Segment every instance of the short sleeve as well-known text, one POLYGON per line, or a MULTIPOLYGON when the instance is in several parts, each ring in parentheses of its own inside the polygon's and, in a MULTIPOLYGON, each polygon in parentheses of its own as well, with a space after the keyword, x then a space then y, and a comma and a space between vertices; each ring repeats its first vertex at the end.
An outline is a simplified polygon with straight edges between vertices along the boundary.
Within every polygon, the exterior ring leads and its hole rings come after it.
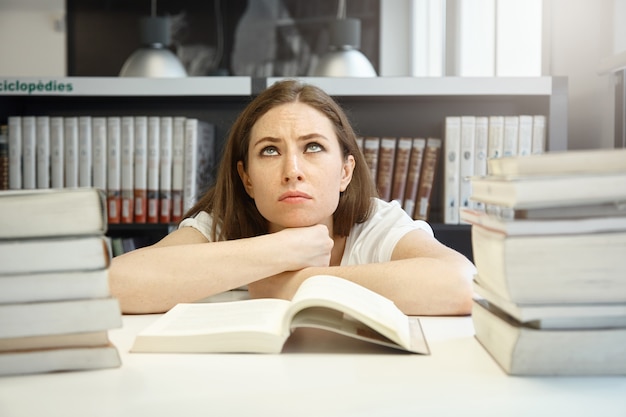
POLYGON ((183 227, 192 227, 202 233, 207 240, 212 241, 211 236, 211 231, 213 220, 211 216, 205 211, 201 211, 193 217, 187 218, 181 221, 179 225, 179 229, 183 227))

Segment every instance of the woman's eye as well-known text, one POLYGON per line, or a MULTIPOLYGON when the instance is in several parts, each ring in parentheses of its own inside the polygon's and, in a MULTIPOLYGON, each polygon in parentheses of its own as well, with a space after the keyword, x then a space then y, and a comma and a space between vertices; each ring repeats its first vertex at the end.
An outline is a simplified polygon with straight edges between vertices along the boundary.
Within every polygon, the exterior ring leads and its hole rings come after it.
POLYGON ((269 146, 264 148, 261 150, 261 155, 264 156, 273 156, 278 154, 277 148, 273 146, 269 146))
POLYGON ((307 152, 320 152, 324 150, 323 146, 318 143, 314 142, 307 144, 306 149, 307 152))

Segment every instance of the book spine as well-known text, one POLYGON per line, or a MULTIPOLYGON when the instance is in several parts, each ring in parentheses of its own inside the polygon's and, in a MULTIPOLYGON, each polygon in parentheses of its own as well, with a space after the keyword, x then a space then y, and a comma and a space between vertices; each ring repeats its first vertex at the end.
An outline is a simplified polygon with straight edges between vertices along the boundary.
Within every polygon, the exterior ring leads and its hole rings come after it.
POLYGON ((50 118, 47 116, 36 116, 36 138, 37 160, 37 188, 44 189, 50 188, 50 165, 51 161, 50 154, 50 118))
POLYGON ((408 172, 408 168, 410 157, 413 139, 404 137, 398 140, 396 152, 396 158, 393 179, 393 187, 391 193, 391 201, 397 201, 402 206, 404 199, 407 181, 408 172))
POLYGON ((64 117, 64 135, 65 139, 64 143, 65 157, 65 188, 74 188, 78 187, 79 165, 78 146, 78 119, 75 117, 64 117))
POLYGON ((93 117, 92 122, 92 143, 93 159, 92 163, 93 167, 93 186, 101 190, 106 191, 107 189, 107 119, 104 117, 93 117))
POLYGON ((37 179, 36 170, 37 166, 36 161, 36 120, 35 116, 22 116, 22 170, 23 180, 22 189, 33 189, 37 188, 36 179, 37 179))
POLYGON ((533 121, 533 117, 529 115, 519 115, 518 140, 518 149, 517 154, 520 156, 526 156, 532 154, 532 139, 533 121))
POLYGON ((22 139, 21 116, 9 116, 8 121, 8 141, 9 163, 9 189, 22 189, 22 139))
POLYGON ((504 133, 504 116, 490 116, 489 118, 488 145, 487 158, 498 158, 502 157, 503 153, 504 133))
POLYGON ((147 183, 148 161, 148 118, 145 116, 135 116, 135 136, 134 159, 134 207, 135 211, 134 219, 135 223, 146 223, 147 217, 147 183))
POLYGON ((79 170, 78 181, 79 187, 90 187, 93 185, 92 172, 93 153, 92 146, 92 121, 91 116, 81 116, 78 120, 79 128, 78 132, 79 160, 79 170))
POLYGON ((388 202, 391 198, 393 175, 397 141, 397 138, 383 137, 380 142, 380 151, 377 178, 377 187, 380 198, 388 202))
POLYGON ((533 118, 533 124, 532 139, 531 154, 541 154, 545 152, 546 142, 546 116, 542 115, 534 115, 533 118))
POLYGON ((122 200, 121 215, 121 223, 134 223, 134 197, 133 193, 134 187, 134 120, 133 116, 124 116, 121 120, 121 148, 122 152, 121 157, 121 196, 122 200))
POLYGON ((171 195, 172 183, 172 179, 173 125, 173 117, 161 117, 160 122, 160 145, 159 194, 160 205, 159 212, 159 223, 170 223, 172 214, 172 200, 171 195))
POLYGON ((108 218, 108 223, 113 224, 119 224, 121 221, 121 208, 122 202, 121 197, 122 187, 121 176, 122 178, 121 157, 122 153, 121 142, 121 121, 120 117, 111 116, 107 118, 107 196, 108 218))
MULTIPOLYGON (((487 164, 488 142, 488 125, 489 127, 488 117, 476 117, 475 149, 474 150, 474 176, 483 176, 487 175, 487 164)), ((484 210, 484 206, 481 202, 471 201, 470 206, 471 208, 479 210, 484 210)))
POLYGON ((60 116, 55 116, 50 118, 50 170, 51 168, 50 177, 51 187, 57 189, 64 188, 65 184, 64 174, 65 172, 65 152, 64 148, 65 144, 64 125, 64 119, 60 116))
POLYGON ((444 147, 445 157, 443 162, 444 176, 443 192, 444 196, 443 209, 443 220, 445 224, 459 224, 460 179, 461 126, 461 118, 456 116, 450 116, 445 118, 444 139, 445 142, 444 147))
POLYGON ((380 149, 380 138, 376 137, 366 137, 364 140, 364 155, 365 161, 369 169, 371 177, 375 184, 377 183, 377 179, 378 165, 380 149))
POLYGON ((172 215, 171 222, 179 222, 184 214, 183 207, 184 172, 185 140, 185 117, 175 117, 173 120, 172 143, 172 215))
POLYGON ((459 208, 470 208, 471 186, 470 178, 474 175, 474 157, 475 143, 476 121, 474 116, 463 116, 461 119, 461 141, 460 164, 460 186, 459 199, 460 203, 459 208))
POLYGON ((148 134, 147 157, 147 223, 158 223, 159 219, 159 187, 160 147, 160 117, 154 116, 148 117, 148 134))
POLYGON ((404 200, 403 208, 408 215, 412 218, 414 215, 416 203, 422 163, 426 140, 425 138, 415 138, 412 142, 411 152, 408 169, 406 189, 404 200))
POLYGON ((8 144, 8 125, 2 124, 0 127, 0 190, 9 190, 9 167, 8 144))
POLYGON ((188 211, 207 190, 213 181, 213 177, 212 173, 215 165, 215 138, 214 127, 206 122, 200 121, 194 118, 187 118, 185 124, 184 171, 184 184, 183 197, 184 203, 183 207, 184 211, 188 211))
POLYGON ((430 211, 430 203, 435 176, 441 151, 442 140, 438 138, 428 138, 425 149, 420 182, 417 198, 417 202, 414 219, 419 220, 428 220, 428 216, 430 211))
POLYGON ((505 116, 504 119, 503 150, 502 156, 516 156, 518 148, 519 122, 519 116, 505 116))

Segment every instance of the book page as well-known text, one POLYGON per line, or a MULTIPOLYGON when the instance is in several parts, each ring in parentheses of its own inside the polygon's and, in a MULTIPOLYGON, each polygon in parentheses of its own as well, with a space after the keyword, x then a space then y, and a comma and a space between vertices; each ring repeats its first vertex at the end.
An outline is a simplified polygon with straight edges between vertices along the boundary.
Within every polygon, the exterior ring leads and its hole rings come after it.
POLYGON ((410 346, 410 338, 408 317, 402 313, 392 301, 364 287, 344 279, 332 276, 320 275, 308 279, 302 284, 292 299, 292 305, 286 318, 285 327, 298 312, 310 307, 325 307, 337 310, 355 318, 391 340, 406 349, 410 346))

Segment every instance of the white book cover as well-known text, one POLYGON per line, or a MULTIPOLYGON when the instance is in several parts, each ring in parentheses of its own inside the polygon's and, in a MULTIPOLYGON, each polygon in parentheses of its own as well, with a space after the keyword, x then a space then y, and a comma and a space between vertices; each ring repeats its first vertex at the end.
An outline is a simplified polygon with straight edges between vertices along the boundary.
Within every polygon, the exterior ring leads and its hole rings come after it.
POLYGON ((124 223, 130 223, 134 222, 134 212, 133 208, 134 196, 134 135, 134 118, 131 116, 124 116, 121 120, 121 186, 122 194, 121 221, 124 223))
POLYGON ((136 223, 145 223, 147 216, 147 184, 148 162, 148 120, 147 116, 135 116, 135 133, 134 156, 134 210, 136 223))
POLYGON ((519 116, 505 116, 504 120, 503 153, 502 156, 516 156, 518 149, 519 121, 519 116))
POLYGON ((183 217, 183 199, 184 177, 184 158, 185 136, 185 117, 174 117, 173 121, 172 144, 172 222, 177 222, 183 217))
POLYGON ((64 117, 65 157, 65 188, 74 188, 78 187, 79 181, 79 159, 78 118, 76 117, 64 117))
MULTIPOLYGON (((474 150, 474 176, 482 176, 487 175, 487 163, 489 124, 488 117, 476 117, 475 147, 474 150)), ((470 207, 477 209, 484 209, 484 205, 482 203, 474 201, 470 201, 470 207)))
POLYGON ((160 117, 156 116, 149 116, 148 121, 147 150, 147 223, 157 223, 159 216, 159 204, 160 148, 160 117))
POLYGON ((459 224, 460 178, 460 163, 461 141, 461 117, 454 116, 450 116, 445 118, 444 147, 445 156, 444 161, 444 203, 443 207, 445 224, 459 224))
POLYGON ((545 152, 546 144, 546 116, 542 115, 534 115, 533 118, 532 143, 531 152, 533 154, 541 154, 545 152))
POLYGON ((160 122, 160 129, 159 176, 159 222, 168 224, 171 220, 171 202, 172 174, 172 159, 173 121, 173 117, 161 117, 160 122))
POLYGON ((187 118, 185 124, 185 147, 183 205, 184 212, 189 210, 207 190, 210 185, 214 182, 213 174, 213 170, 215 166, 215 132, 212 124, 193 118, 187 118))
POLYGON ((532 143, 533 121, 533 117, 529 115, 519 115, 518 140, 518 156, 526 156, 532 154, 532 143))
POLYGON ((92 134, 93 178, 93 186, 98 189, 105 190, 107 189, 107 121, 105 117, 92 117, 92 134))
POLYGON ((78 120, 79 128, 79 137, 78 141, 79 145, 79 187, 90 187, 93 185, 92 172, 92 152, 92 120, 91 116, 80 116, 78 120))
POLYGON ((107 118, 107 202, 109 223, 120 223, 121 219, 121 192, 122 188, 121 183, 121 157, 122 153, 121 142, 121 118, 116 116, 111 116, 107 118))
POLYGON ((488 159, 493 158, 498 158, 502 157, 503 152, 504 132, 504 116, 489 116, 488 141, 488 148, 487 155, 488 159))
POLYGON ((64 174, 65 170, 65 155, 64 118, 61 116, 55 116, 50 118, 50 176, 51 188, 64 188, 65 184, 64 174))
POLYGON ((37 161, 37 188, 45 189, 50 188, 50 166, 51 162, 50 151, 50 120, 49 116, 36 116, 36 139, 37 161))
POLYGON ((9 168, 9 189, 22 189, 22 137, 21 116, 9 116, 8 121, 8 134, 9 168))
POLYGON ((36 182, 37 178, 36 169, 37 169, 36 158, 36 116, 22 116, 22 174, 23 176, 22 189, 33 189, 37 188, 36 182))
POLYGON ((459 199, 461 208, 470 206, 471 188, 470 178, 474 175, 474 161, 476 126, 476 116, 463 116, 461 119, 461 141, 460 164, 460 186, 459 199))

